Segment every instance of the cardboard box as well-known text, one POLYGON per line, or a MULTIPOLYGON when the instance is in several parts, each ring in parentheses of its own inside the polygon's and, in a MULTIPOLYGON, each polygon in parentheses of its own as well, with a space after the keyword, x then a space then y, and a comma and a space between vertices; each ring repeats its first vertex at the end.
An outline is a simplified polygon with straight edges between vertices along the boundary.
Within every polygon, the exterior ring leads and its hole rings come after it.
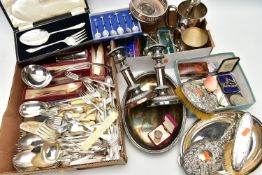
MULTIPOLYGON (((235 105, 231 105, 224 107, 220 107, 215 111, 236 110, 245 110, 252 106, 256 101, 255 97, 252 90, 247 78, 240 64, 239 62, 233 69, 234 70, 229 72, 234 78, 239 87, 241 95, 242 96, 243 96, 247 103, 235 105)), ((174 65, 174 69, 178 84, 180 85, 188 79, 188 77, 186 78, 181 77, 179 71, 178 64, 181 63, 203 62, 207 62, 209 69, 209 74, 214 75, 218 75, 220 74, 216 73, 217 70, 221 64, 223 60, 236 57, 234 53, 219 53, 221 54, 216 54, 208 56, 202 57, 190 57, 183 59, 178 59, 176 60, 174 65)), ((233 92, 231 95, 234 94, 233 92)))
MULTIPOLYGON (((206 45, 200 48, 193 49, 176 52, 168 54, 165 54, 167 58, 179 59, 191 57, 204 56, 210 55, 212 51, 215 46, 210 30, 207 29, 207 22, 205 19, 202 23, 201 28, 206 30, 208 35, 208 41, 206 45)), ((152 32, 157 33, 157 30, 166 27, 165 18, 165 16, 163 16, 158 23, 151 25, 141 23, 141 25, 143 32, 147 33, 151 33, 152 32)), ((171 16, 170 17, 170 21, 171 19, 173 23, 176 23, 177 21, 177 14, 175 13, 171 16)), ((143 57, 148 57, 146 56, 138 56, 137 59, 141 59, 143 57)), ((173 28, 170 29, 172 35, 175 29, 173 28)), ((171 37, 175 38, 174 37, 174 36, 171 37)))
MULTIPOLYGON (((19 107, 22 102, 23 96, 22 92, 25 86, 21 79, 21 72, 22 66, 17 64, 15 70, 14 74, 12 87, 9 100, 8 105, 3 117, 0 135, 0 174, 31 174, 50 171, 52 170, 63 171, 69 169, 73 169, 78 170, 92 168, 108 166, 115 165, 121 165, 126 164, 127 160, 126 149, 124 139, 124 132, 122 128, 121 117, 120 100, 119 102, 118 86, 116 85, 117 104, 119 113, 118 120, 120 135, 119 139, 119 143, 122 148, 120 152, 120 159, 118 160, 98 162, 97 163, 85 164, 76 166, 64 167, 56 169, 48 169, 36 171, 20 172, 16 171, 12 163, 12 159, 16 152, 16 145, 20 136, 20 131, 19 126, 23 119, 20 115, 18 111, 19 107)), ((110 64, 113 70, 113 78, 115 83, 117 84, 116 71, 114 64, 110 64)))

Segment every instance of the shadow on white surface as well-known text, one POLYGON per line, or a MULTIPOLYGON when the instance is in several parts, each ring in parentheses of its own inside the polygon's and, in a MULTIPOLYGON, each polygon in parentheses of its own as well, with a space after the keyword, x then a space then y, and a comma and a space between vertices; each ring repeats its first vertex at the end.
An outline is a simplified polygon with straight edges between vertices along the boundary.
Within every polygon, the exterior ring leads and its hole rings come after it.
MULTIPOLYGON (((240 64, 242 65, 250 84, 258 102, 249 109, 250 112, 261 120, 262 113, 261 109, 262 103, 262 82, 260 76, 262 74, 261 61, 262 59, 260 55, 262 36, 262 0, 252 0, 248 1, 244 0, 220 0, 214 1, 202 0, 208 8, 208 12, 207 16, 208 26, 214 39, 216 46, 213 53, 218 53, 230 51, 234 53, 241 58, 240 64)), ((103 174, 112 175, 123 174, 127 175, 140 174, 156 175, 163 174, 175 174, 179 175, 184 173, 177 163, 181 138, 179 142, 174 148, 165 154, 157 155, 150 155, 137 150, 126 138, 127 152, 129 159, 127 166, 118 166, 70 172, 63 173, 64 175, 75 174, 81 175, 88 174, 94 174, 98 175, 103 174)), ((12 80, 15 65, 16 61, 13 34, 12 30, 3 13, 0 11, 0 21, 1 25, 0 30, 1 35, 0 52, 1 53, 0 60, 0 82, 1 86, 0 91, 0 119, 4 112, 8 101, 12 80)), ((110 9, 115 9, 124 7, 128 7, 129 0, 116 0, 112 1, 106 0, 88 0, 92 12, 106 11, 110 9)), ((252 174, 254 175, 262 175, 262 167, 261 167, 252 174)), ((192 125, 193 120, 191 119, 187 121, 186 130, 192 125)), ((181 0, 177 1, 171 0, 172 4, 178 5, 181 0)), ((58 173, 47 173, 50 174, 60 174, 58 173)))

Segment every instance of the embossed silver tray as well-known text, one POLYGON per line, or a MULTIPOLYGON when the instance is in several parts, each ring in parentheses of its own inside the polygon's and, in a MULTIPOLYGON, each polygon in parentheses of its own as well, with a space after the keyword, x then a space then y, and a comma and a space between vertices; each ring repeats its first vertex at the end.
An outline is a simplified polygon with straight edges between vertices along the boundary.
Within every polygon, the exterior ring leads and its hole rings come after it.
MULTIPOLYGON (((199 140, 206 139, 217 139, 221 137, 228 126, 234 122, 234 117, 239 117, 245 112, 237 111, 232 112, 225 112, 217 113, 214 118, 205 121, 201 120, 196 121, 194 124, 184 136, 182 140, 180 156, 189 148, 191 144, 199 140)), ((240 172, 235 172, 232 168, 231 164, 231 160, 225 160, 224 165, 218 173, 219 174, 249 174, 255 170, 262 162, 262 123, 258 119, 253 116, 253 127, 252 144, 251 149, 246 162, 240 172)), ((231 140, 225 147, 225 154, 229 154, 231 155, 233 147, 233 143, 231 140)))

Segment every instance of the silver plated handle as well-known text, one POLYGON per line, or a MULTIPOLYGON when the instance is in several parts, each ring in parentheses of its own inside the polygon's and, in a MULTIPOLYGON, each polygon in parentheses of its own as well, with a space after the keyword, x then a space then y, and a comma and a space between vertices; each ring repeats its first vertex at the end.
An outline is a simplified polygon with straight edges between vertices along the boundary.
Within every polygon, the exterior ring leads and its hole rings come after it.
POLYGON ((84 27, 85 25, 84 21, 83 23, 78 24, 74 26, 64 29, 56 31, 50 33, 50 35, 57 33, 64 32, 65 31, 79 29, 84 27))
POLYGON ((64 42, 64 40, 62 40, 49 44, 34 48, 27 49, 26 51, 29 53, 33 53, 42 49, 46 48, 50 46, 52 46, 59 43, 64 42))

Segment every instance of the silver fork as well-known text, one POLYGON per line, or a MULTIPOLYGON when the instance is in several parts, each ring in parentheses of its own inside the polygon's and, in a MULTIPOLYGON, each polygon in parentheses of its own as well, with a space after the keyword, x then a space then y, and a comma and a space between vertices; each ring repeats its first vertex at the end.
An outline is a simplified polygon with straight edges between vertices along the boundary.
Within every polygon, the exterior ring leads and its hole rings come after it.
POLYGON ((85 81, 83 81, 83 83, 86 88, 92 97, 97 98, 101 98, 101 95, 98 90, 95 89, 93 85, 85 81))
POLYGON ((60 127, 62 126, 63 122, 63 118, 61 117, 56 116, 52 116, 52 117, 46 120, 46 125, 51 128, 56 130, 60 127))
POLYGON ((76 81, 81 80, 82 76, 81 78, 78 74, 76 74, 70 71, 66 71, 65 74, 66 77, 68 78, 76 81))
POLYGON ((111 139, 108 143, 110 147, 109 150, 109 156, 111 160, 114 160, 119 159, 119 153, 120 147, 118 142, 119 138, 118 129, 116 126, 111 126, 111 131, 110 133, 112 138, 111 139))
POLYGON ((83 101, 84 101, 88 104, 92 104, 102 115, 103 113, 103 112, 92 100, 92 96, 91 98, 90 94, 86 93, 88 92, 81 91, 79 94, 83 101))
POLYGON ((51 128, 47 126, 46 122, 43 122, 38 129, 37 129, 35 134, 42 138, 43 140, 50 141, 52 142, 56 140, 58 136, 58 134, 55 129, 51 128))
POLYGON ((74 46, 77 45, 86 39, 87 39, 86 33, 84 28, 83 30, 80 31, 68 37, 63 40, 62 40, 52 43, 38 47, 34 48, 27 49, 26 51, 30 53, 33 53, 40 50, 53 45, 64 42, 65 43, 70 46, 74 46))
POLYGON ((85 78, 78 75, 72 72, 68 71, 66 73, 65 71, 65 76, 70 79, 78 81, 78 80, 82 80, 83 83, 86 88, 90 94, 93 98, 100 97, 101 97, 101 96, 97 90, 88 82, 84 80, 85 78))

